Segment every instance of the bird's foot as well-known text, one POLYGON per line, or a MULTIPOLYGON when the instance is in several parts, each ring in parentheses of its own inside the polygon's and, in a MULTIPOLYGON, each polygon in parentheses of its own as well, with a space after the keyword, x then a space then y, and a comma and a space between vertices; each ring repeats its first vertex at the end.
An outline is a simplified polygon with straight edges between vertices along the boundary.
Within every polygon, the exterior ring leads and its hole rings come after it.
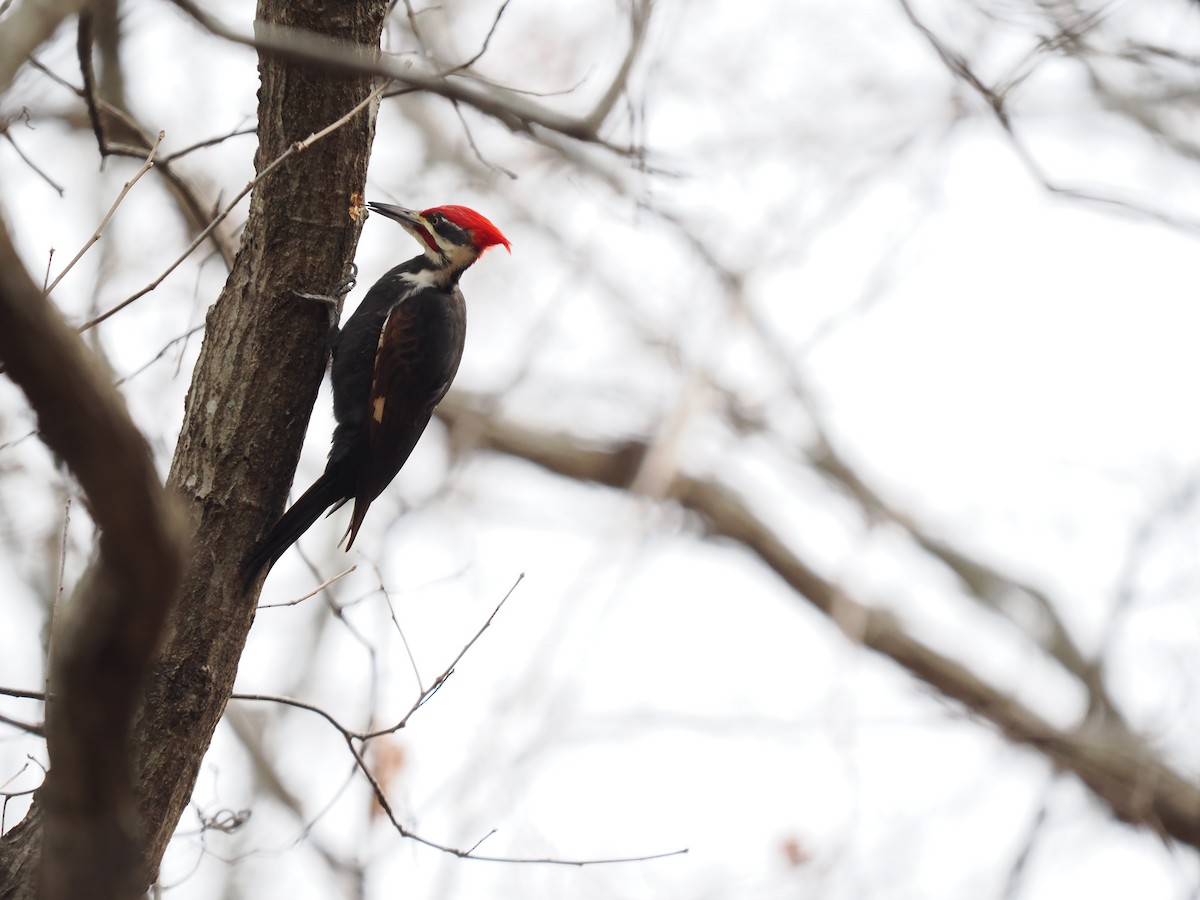
POLYGON ((353 289, 356 284, 358 269, 356 264, 352 262, 349 277, 344 280, 334 287, 332 294, 326 295, 292 290, 293 295, 301 299, 318 302, 326 306, 330 320, 329 342, 331 350, 336 344, 339 333, 338 325, 341 301, 353 289))
POLYGON ((332 315, 336 316, 341 301, 356 285, 358 269, 356 263, 351 263, 350 276, 334 287, 332 293, 328 295, 303 292, 293 290, 292 293, 297 297, 322 303, 329 307, 332 315))
POLYGON ((355 287, 357 280, 358 268, 356 263, 351 262, 350 271, 348 277, 337 285, 334 289, 334 295, 339 298, 343 298, 355 287))

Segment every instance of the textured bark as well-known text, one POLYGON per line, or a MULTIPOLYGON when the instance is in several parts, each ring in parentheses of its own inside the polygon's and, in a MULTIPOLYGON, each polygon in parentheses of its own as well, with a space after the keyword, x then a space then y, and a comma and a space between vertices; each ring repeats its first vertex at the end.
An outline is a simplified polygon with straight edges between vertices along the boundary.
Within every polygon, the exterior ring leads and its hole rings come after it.
MULTIPOLYGON (((187 399, 185 421, 167 484, 183 498, 194 522, 194 562, 185 577, 182 597, 136 735, 142 792, 142 814, 149 825, 146 880, 151 879, 192 791, 202 758, 230 694, 258 596, 241 591, 240 565, 259 534, 282 511, 327 358, 328 315, 321 304, 296 299, 292 290, 327 293, 349 273, 361 226, 358 217, 376 115, 372 106, 327 138, 293 157, 255 188, 241 248, 223 293, 209 313, 205 340, 187 399)), ((370 94, 370 79, 335 77, 322 70, 263 57, 260 62, 258 171, 292 145, 337 120, 370 94)), ((387 5, 383 0, 358 0, 333 7, 318 1, 261 0, 258 20, 311 30, 377 48, 387 5)))
POLYGON ((40 857, 43 820, 41 808, 35 804, 24 818, 0 838, 0 900, 31 900, 37 895, 36 873, 40 857))
MULTIPOLYGON (((327 358, 328 313, 321 304, 295 299, 292 290, 327 293, 349 272, 361 226, 357 218, 374 130, 374 106, 306 150, 295 154, 255 187, 242 244, 222 294, 209 312, 205 339, 186 402, 185 420, 167 485, 185 509, 194 552, 132 735, 142 832, 139 891, 153 880, 167 844, 190 797, 199 768, 231 689, 258 598, 241 590, 240 564, 260 532, 282 510, 327 358)), ((286 149, 344 116, 371 93, 370 79, 334 75, 321 68, 261 58, 257 170, 262 171, 286 149)), ((356 0, 333 7, 314 1, 261 0, 258 21, 315 31, 375 49, 387 9, 384 0, 356 0)), ((33 868, 49 809, 40 796, 27 819, 6 835, 0 848, 0 898, 33 898, 36 890, 33 868)))

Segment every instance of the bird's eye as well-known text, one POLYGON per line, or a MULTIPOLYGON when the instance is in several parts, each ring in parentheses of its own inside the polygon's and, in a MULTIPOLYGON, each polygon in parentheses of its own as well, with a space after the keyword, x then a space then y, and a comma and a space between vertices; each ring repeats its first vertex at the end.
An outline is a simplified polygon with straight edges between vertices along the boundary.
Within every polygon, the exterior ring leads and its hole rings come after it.
POLYGON ((442 224, 444 221, 444 217, 439 213, 431 213, 426 217, 428 222, 432 225, 436 226, 442 224))

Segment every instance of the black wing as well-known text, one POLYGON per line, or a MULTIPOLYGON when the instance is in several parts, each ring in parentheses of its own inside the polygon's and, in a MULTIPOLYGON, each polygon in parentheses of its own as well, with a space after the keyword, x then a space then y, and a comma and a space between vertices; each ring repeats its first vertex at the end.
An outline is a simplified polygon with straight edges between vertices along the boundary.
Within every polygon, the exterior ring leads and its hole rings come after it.
POLYGON ((431 289, 413 294, 391 312, 380 335, 359 445, 361 454, 355 496, 355 507, 349 528, 347 547, 352 545, 371 502, 389 485, 409 457, 458 370, 465 339, 465 308, 458 288, 447 291, 431 289))

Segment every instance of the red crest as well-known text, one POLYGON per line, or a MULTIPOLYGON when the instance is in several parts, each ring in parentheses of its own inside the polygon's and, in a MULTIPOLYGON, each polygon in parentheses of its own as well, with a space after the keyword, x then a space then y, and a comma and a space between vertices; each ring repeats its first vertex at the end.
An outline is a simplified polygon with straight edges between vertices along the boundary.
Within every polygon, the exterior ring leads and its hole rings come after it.
POLYGON ((511 248, 508 240, 491 221, 472 209, 459 205, 445 205, 424 210, 421 214, 427 216, 435 212, 440 213, 453 223, 471 234, 477 247, 482 250, 495 245, 503 245, 511 254, 511 248))

